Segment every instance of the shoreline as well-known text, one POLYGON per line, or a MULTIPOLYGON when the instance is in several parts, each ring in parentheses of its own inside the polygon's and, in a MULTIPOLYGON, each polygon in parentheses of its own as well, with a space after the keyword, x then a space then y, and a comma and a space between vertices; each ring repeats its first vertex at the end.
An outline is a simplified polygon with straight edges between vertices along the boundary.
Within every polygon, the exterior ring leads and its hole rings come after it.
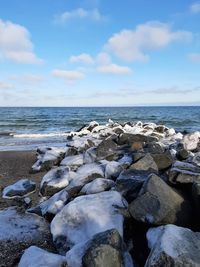
POLYGON ((36 183, 36 191, 28 196, 32 199, 32 201, 33 205, 37 203, 39 198, 38 196, 39 188, 39 184, 45 172, 35 173, 29 173, 31 169, 31 166, 35 163, 36 159, 36 151, 32 150, 28 151, 0 151, 0 189, 1 193, 0 200, 0 209, 2 209, 10 206, 9 202, 4 199, 2 199, 2 190, 7 186, 14 183, 23 178, 27 178, 31 180, 36 183))

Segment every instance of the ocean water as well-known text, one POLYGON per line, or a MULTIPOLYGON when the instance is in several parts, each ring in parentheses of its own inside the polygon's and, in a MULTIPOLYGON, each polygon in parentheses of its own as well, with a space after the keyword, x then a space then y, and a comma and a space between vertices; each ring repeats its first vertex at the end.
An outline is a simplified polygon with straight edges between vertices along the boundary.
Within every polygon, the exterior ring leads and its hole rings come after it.
POLYGON ((93 120, 98 121, 101 125, 107 122, 109 118, 117 122, 125 123, 124 122, 133 121, 154 122, 160 124, 164 124, 169 127, 172 127, 181 132, 185 131, 192 132, 190 131, 200 130, 200 106, 195 106, 191 107, 187 106, 188 107, 88 107, 76 108, 72 107, 54 108, 48 108, 44 107, 38 108, 0 108, 0 150, 24 150, 34 149, 38 146, 43 144, 60 146, 66 143, 66 132, 79 129, 84 124, 86 124, 93 120))

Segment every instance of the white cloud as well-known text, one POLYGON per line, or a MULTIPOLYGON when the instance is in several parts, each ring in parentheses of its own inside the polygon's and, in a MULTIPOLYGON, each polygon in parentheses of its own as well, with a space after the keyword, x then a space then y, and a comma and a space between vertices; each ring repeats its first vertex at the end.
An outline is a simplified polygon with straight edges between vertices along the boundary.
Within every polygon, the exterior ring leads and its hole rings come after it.
POLYGON ((73 10, 64 12, 64 13, 55 16, 55 22, 61 24, 63 24, 71 20, 78 19, 87 19, 95 21, 100 21, 105 19, 105 18, 100 12, 97 8, 91 10, 87 10, 82 8, 80 8, 73 10))
POLYGON ((52 71, 52 75, 59 78, 62 78, 70 82, 72 82, 83 79, 85 76, 82 72, 75 70, 66 70, 56 69, 52 71))
POLYGON ((193 3, 190 7, 190 9, 191 13, 195 14, 200 13, 200 2, 196 2, 198 3, 193 3))
POLYGON ((131 73, 131 69, 125 66, 121 66, 116 64, 108 64, 110 65, 99 66, 97 69, 97 71, 101 73, 112 74, 129 74, 131 73))
POLYGON ((75 56, 71 56, 69 59, 70 62, 73 63, 77 63, 90 64, 94 64, 94 60, 93 59, 89 54, 83 53, 82 54, 75 56))
POLYGON ((3 89, 12 89, 13 87, 13 85, 5 82, 1 82, 0 80, 0 90, 3 89))
POLYGON ((33 49, 33 45, 30 39, 30 34, 26 28, 20 25, 12 23, 13 22, 8 21, 4 21, 0 20, 0 57, 4 58, 17 63, 28 64, 38 64, 42 63, 42 60, 40 59, 34 54, 33 49))
POLYGON ((112 60, 111 62, 111 58, 107 53, 101 52, 103 53, 99 53, 96 58, 97 64, 102 65, 100 66, 104 65, 108 65, 111 64, 112 60))
POLYGON ((146 22, 148 23, 138 25, 135 30, 129 30, 125 29, 120 32, 115 34, 110 38, 104 48, 115 55, 119 58, 123 60, 131 62, 132 61, 139 61, 146 62, 149 58, 148 52, 151 51, 163 48, 171 43, 180 41, 190 41, 192 38, 192 33, 185 31, 172 31, 169 25, 164 23, 156 22, 146 22))
POLYGON ((190 60, 194 62, 200 63, 200 53, 192 53, 188 55, 189 60, 190 60))

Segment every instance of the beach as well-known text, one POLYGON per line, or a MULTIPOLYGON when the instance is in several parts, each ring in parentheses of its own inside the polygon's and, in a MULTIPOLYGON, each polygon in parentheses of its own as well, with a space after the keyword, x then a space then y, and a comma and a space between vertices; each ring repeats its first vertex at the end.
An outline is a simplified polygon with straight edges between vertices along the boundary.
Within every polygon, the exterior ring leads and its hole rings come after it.
MULTIPOLYGON (((30 179, 36 183, 37 187, 36 192, 35 192, 29 196, 31 199, 34 206, 37 203, 38 199, 38 186, 45 172, 35 173, 30 173, 31 169, 31 167, 34 163, 36 160, 36 151, 3 151, 1 152, 0 153, 0 186, 1 190, 7 186, 12 184, 23 178, 27 178, 30 179)), ((6 207, 10 205, 4 200, 6 199, 2 199, 2 193, 0 196, 0 209, 1 209, 6 207)))

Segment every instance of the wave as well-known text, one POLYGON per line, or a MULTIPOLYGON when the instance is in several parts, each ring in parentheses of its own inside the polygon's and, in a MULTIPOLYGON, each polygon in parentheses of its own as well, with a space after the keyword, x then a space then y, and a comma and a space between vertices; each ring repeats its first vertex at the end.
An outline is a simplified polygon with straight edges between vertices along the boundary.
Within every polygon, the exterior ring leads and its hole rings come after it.
POLYGON ((68 133, 45 133, 43 134, 37 133, 33 134, 14 134, 13 137, 18 138, 38 138, 53 137, 67 137, 68 135, 68 133))
POLYGON ((6 137, 10 136, 14 136, 14 133, 12 132, 0 132, 0 137, 3 137, 8 136, 6 137))

